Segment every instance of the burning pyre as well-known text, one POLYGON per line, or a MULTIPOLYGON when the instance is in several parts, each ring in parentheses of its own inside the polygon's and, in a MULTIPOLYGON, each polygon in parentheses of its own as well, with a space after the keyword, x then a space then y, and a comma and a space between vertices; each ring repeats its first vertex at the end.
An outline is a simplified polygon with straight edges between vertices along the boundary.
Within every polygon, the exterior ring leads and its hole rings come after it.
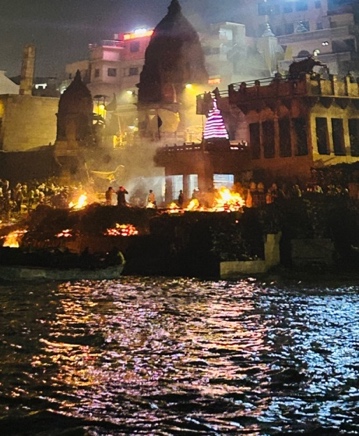
POLYGON ((213 192, 205 193, 204 195, 199 193, 196 197, 191 199, 186 207, 182 209, 174 202, 169 205, 168 210, 169 213, 175 213, 181 211, 221 212, 235 212, 242 211, 245 205, 245 201, 239 193, 232 191, 229 188, 223 187, 213 192))
POLYGON ((123 247, 124 241, 130 237, 150 234, 151 221, 155 216, 199 212, 239 212, 243 211, 244 201, 240 194, 231 191, 227 188, 222 188, 214 192, 193 198, 184 209, 179 208, 177 204, 173 202, 167 209, 135 208, 136 207, 120 208, 113 206, 106 206, 95 202, 88 204, 88 198, 86 194, 79 195, 75 201, 70 202, 66 208, 40 205, 33 211, 23 227, 9 232, 0 238, 0 243, 3 247, 32 248, 68 249, 75 252, 81 252, 85 250, 96 251, 106 251, 115 247, 123 247))

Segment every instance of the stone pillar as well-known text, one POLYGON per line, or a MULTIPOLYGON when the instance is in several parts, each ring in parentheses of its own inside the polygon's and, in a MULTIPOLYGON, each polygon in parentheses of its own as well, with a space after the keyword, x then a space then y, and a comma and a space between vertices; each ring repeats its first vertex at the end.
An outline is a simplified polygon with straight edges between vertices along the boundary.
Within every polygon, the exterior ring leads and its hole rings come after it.
POLYGON ((186 200, 190 198, 192 193, 190 192, 189 191, 189 177, 191 177, 187 174, 185 175, 183 175, 183 191, 184 197, 186 200))
POLYGON ((172 180, 171 176, 166 175, 165 180, 165 203, 167 204, 171 203, 173 199, 172 196, 172 180))
POLYGON ((32 91, 34 78, 35 54, 36 50, 34 44, 29 44, 24 47, 21 71, 20 87, 19 91, 20 95, 32 95, 32 91))
POLYGON ((338 89, 337 76, 335 75, 330 75, 331 86, 332 88, 332 94, 335 95, 333 96, 338 95, 338 89))

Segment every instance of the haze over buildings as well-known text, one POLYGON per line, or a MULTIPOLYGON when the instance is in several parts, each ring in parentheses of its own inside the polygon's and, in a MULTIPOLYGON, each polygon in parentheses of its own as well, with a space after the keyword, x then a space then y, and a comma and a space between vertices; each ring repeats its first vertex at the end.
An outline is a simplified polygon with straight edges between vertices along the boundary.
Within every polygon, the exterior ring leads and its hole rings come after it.
MULTIPOLYGON (((154 27, 162 17, 168 5, 168 0, 60 0, 36 0, 32 1, 24 0, 2 0, 0 6, 0 69, 6 71, 6 76, 11 77, 19 75, 21 66, 21 54, 24 46, 32 42, 37 46, 36 76, 53 76, 60 77, 64 70, 65 64, 87 58, 88 44, 104 39, 111 39, 114 33, 127 32, 139 27, 154 27)), ((248 30, 255 34, 255 28, 252 24, 256 18, 250 16, 248 6, 258 2, 251 0, 182 0, 181 4, 184 14, 199 32, 210 23, 225 21, 242 22, 246 20, 248 30)), ((356 3, 356 0, 330 0, 334 4, 356 3)))

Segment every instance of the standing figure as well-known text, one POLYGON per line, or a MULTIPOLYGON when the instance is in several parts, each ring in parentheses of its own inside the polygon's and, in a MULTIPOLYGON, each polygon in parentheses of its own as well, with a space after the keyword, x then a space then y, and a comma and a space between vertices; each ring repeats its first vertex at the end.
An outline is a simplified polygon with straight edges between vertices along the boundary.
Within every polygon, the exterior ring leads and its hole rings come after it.
POLYGON ((155 193, 154 195, 153 190, 149 190, 149 193, 147 197, 147 203, 146 207, 149 208, 155 208, 157 207, 155 193))
POLYGON ((178 202, 178 206, 181 208, 183 208, 184 199, 184 195, 182 190, 179 191, 178 202))
POLYGON ((128 194, 127 190, 122 186, 120 186, 117 192, 117 203, 118 207, 127 207, 127 203, 126 200, 125 195, 128 194))
POLYGON ((112 187, 110 187, 106 190, 105 195, 105 204, 108 205, 112 205, 112 198, 114 191, 112 187))

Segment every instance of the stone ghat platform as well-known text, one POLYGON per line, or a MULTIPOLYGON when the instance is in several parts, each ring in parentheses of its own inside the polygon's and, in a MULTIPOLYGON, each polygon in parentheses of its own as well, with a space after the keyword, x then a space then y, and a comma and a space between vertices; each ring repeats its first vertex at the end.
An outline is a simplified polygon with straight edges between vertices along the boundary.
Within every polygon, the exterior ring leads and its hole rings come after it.
POLYGON ((81 210, 56 209, 46 206, 39 206, 21 226, 17 226, 17 230, 26 231, 18 238, 20 247, 25 249, 60 250, 76 253, 104 253, 116 250, 121 251, 126 261, 123 274, 195 276, 220 277, 220 261, 223 257, 229 260, 238 259, 245 260, 263 258, 264 252, 264 240, 260 228, 242 212, 194 212, 136 208, 121 208, 96 204, 92 204, 81 210), (245 239, 240 235, 245 232, 245 239))
POLYGON ((82 210, 56 209, 46 206, 39 206, 26 221, 9 229, 1 228, 0 235, 3 247, 6 235, 17 230, 19 246, 26 249, 61 250, 76 253, 103 253, 119 251, 124 255, 126 262, 123 275, 148 275, 185 276, 208 278, 229 278, 259 274, 280 263, 284 267, 306 269, 310 267, 318 268, 357 269, 359 262, 359 222, 355 211, 347 206, 345 199, 326 198, 322 196, 312 201, 299 199, 281 204, 266 206, 262 208, 245 208, 239 212, 213 212, 134 208, 121 208, 93 203, 82 210), (310 214, 313 210, 321 213, 310 214))

